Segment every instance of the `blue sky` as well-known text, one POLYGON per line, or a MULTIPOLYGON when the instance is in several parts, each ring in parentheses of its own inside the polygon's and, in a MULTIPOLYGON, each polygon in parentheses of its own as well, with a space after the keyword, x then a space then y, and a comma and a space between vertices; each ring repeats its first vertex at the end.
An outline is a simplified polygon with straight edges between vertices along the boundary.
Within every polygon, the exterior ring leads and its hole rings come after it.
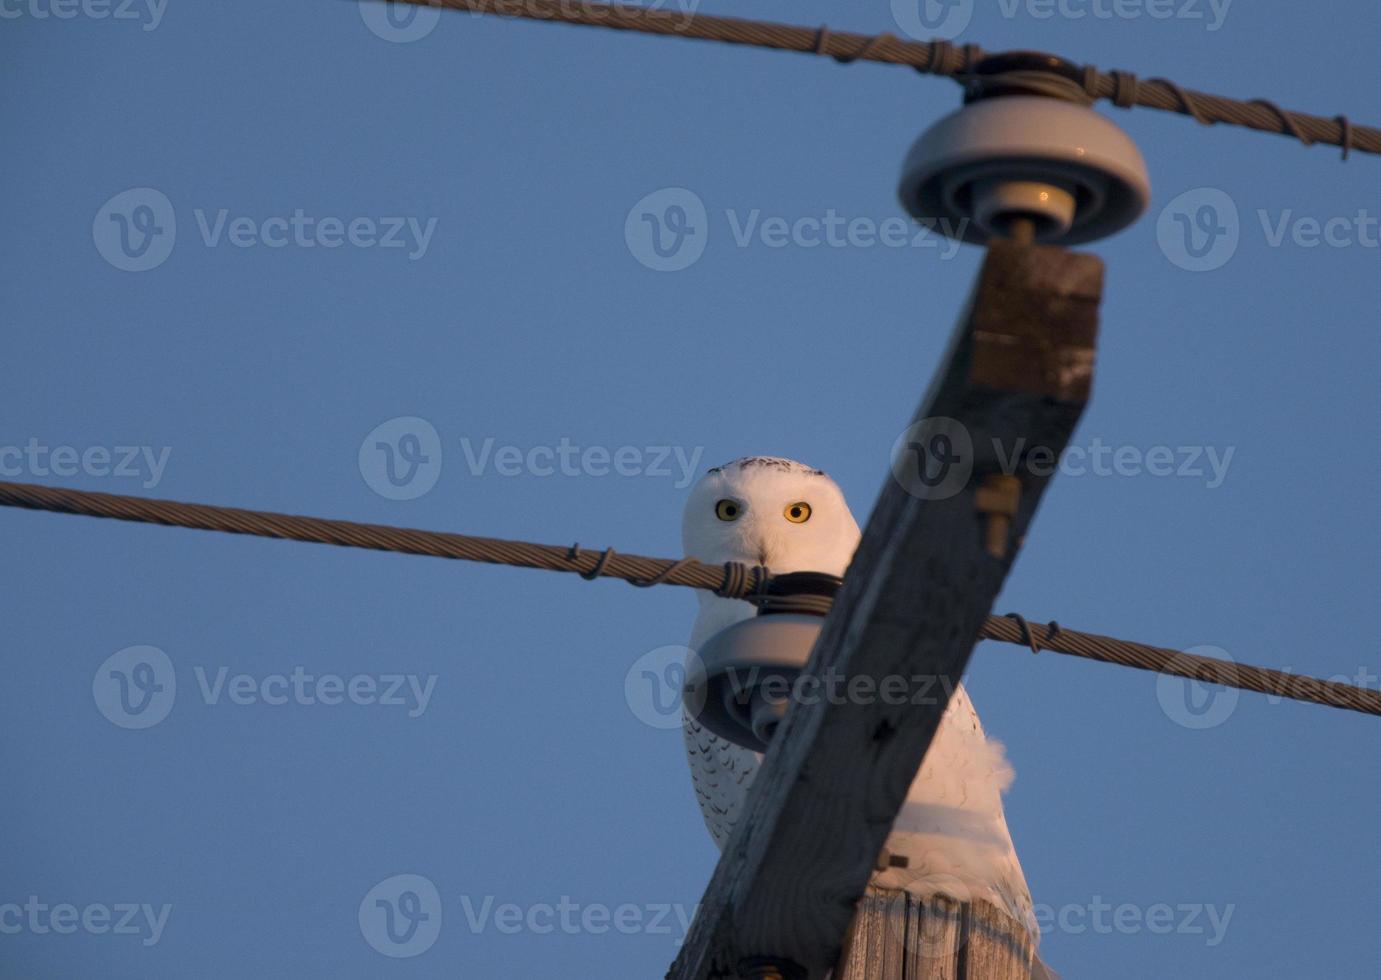
MULTIPOLYGON (((774 245, 746 225, 843 217, 874 228, 899 215, 894 180, 910 141, 958 102, 955 85, 896 69, 717 45, 451 14, 403 43, 348 0, 143 5, 57 17, 50 0, 4 0, 0 36, 6 140, 0 255, 7 339, 0 425, 2 478, 674 556, 688 473, 752 452, 793 456, 829 470, 865 518, 977 270, 980 251, 913 244, 774 245), (705 207, 703 252, 682 269, 658 272, 628 220, 643 197, 680 187, 705 207)), ((638 678, 689 635, 692 596, 534 572, 6 511, 0 781, 9 788, 0 858, 0 904, 49 906, 0 919, 0 977, 45 977, 661 975, 717 858, 693 801, 678 735, 638 678), (158 684, 155 725, 128 728, 111 671, 158 684)), ((1374 621, 1377 459, 1377 160, 1157 113, 1104 108, 1143 148, 1155 189, 1150 211, 1127 232, 1092 247, 1108 264, 1097 391, 1073 445, 1124 450, 1122 469, 1069 466, 1052 485, 997 609, 1179 648, 1213 646, 1242 661, 1381 684, 1374 621), (1178 244, 1173 230, 1204 208, 1233 232, 1205 263, 1178 244), (1178 476, 1150 472, 1153 448, 1169 447, 1178 476)), ((1140 673, 985 643, 968 680, 985 725, 1007 745, 1017 773, 1007 816, 1045 925, 1044 956, 1067 977, 1369 976, 1377 905, 1375 718, 1170 686, 1140 673)), ((974 0, 957 41, 1048 50, 1216 92, 1381 121, 1370 72, 1381 13, 1364 6, 974 0)), ((863 31, 903 30, 914 12, 898 5, 760 1, 703 10, 863 31)))

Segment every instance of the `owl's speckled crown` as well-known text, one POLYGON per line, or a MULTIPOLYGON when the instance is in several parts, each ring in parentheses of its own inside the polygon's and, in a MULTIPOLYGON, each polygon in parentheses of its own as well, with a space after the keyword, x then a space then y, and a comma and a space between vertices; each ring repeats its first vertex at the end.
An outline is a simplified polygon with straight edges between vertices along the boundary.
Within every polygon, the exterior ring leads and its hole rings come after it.
POLYGON ((797 461, 779 457, 757 456, 751 456, 738 459, 708 470, 707 473, 716 473, 729 468, 747 469, 754 467, 762 467, 776 469, 786 472, 799 473, 822 476, 826 475, 824 471, 810 467, 797 461))

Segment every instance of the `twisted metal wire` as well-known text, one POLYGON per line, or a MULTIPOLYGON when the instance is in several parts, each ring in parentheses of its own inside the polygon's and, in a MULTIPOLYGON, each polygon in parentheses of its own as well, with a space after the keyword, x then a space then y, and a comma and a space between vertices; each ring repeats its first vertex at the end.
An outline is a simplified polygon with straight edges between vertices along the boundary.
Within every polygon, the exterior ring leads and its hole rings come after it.
POLYGON ((1350 684, 1249 665, 1067 629, 1056 623, 1045 625, 1029 623, 1015 613, 1004 616, 990 616, 980 631, 980 638, 1028 646, 1035 650, 1044 649, 1093 660, 1265 694, 1381 716, 1381 691, 1350 684))
MULTIPOLYGON (((733 562, 713 566, 690 559, 675 560, 581 550, 578 545, 559 546, 172 501, 0 481, 0 506, 427 556, 576 573, 585 578, 611 577, 642 587, 665 584, 710 590, 720 595, 760 603, 774 601, 765 594, 771 577, 766 568, 733 562)), ((1031 624, 1019 615, 989 616, 979 637, 1115 664, 1380 716, 1381 691, 1176 651, 1048 625, 1031 624)))
MULTIPOLYGON (((746 19, 578 0, 387 0, 402 3, 517 18, 539 20, 778 49, 826 56, 842 63, 869 61, 911 66, 922 73, 954 77, 965 82, 971 69, 987 55, 976 43, 957 46, 943 39, 924 42, 900 39, 889 33, 870 35, 746 19)), ((1324 117, 1286 110, 1267 100, 1240 100, 1186 89, 1165 78, 1142 80, 1128 71, 1103 72, 1090 64, 1082 67, 1084 92, 1093 100, 1106 99, 1122 109, 1138 106, 1188 115, 1205 125, 1220 123, 1290 136, 1307 145, 1323 143, 1341 147, 1344 160, 1352 150, 1381 155, 1381 129, 1354 124, 1344 116, 1324 117)))
POLYGON ((615 553, 611 547, 600 552, 582 550, 579 545, 557 546, 364 523, 7 482, 0 482, 0 506, 4 506, 381 551, 576 573, 588 579, 607 577, 622 579, 636 586, 670 584, 709 590, 729 598, 749 598, 763 589, 769 577, 762 567, 708 565, 690 559, 670 560, 615 553))

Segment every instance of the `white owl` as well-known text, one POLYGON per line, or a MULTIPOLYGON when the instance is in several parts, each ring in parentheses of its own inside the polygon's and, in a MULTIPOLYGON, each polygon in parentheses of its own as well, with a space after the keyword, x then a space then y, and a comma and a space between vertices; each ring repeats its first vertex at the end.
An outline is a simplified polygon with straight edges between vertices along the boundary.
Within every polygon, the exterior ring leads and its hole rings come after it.
MULTIPOLYGON (((1001 744, 986 737, 967 692, 958 685, 885 844, 889 853, 906 857, 906 866, 879 872, 872 881, 881 888, 902 889, 925 898, 941 893, 961 900, 986 899, 1025 925, 1034 943, 1039 941, 1030 895, 1004 817, 1001 796, 1014 777, 1001 744)), ((818 571, 843 576, 860 540, 860 530, 835 482, 821 471, 791 460, 769 457, 746 457, 709 471, 692 490, 683 518, 684 554, 707 564, 734 561, 766 566, 773 572, 818 571)), ((707 827, 720 849, 725 845, 762 756, 716 736, 685 714, 682 729, 695 790, 707 827)), ((715 633, 756 613, 749 603, 700 591, 700 608, 688 646, 697 651, 715 633)))

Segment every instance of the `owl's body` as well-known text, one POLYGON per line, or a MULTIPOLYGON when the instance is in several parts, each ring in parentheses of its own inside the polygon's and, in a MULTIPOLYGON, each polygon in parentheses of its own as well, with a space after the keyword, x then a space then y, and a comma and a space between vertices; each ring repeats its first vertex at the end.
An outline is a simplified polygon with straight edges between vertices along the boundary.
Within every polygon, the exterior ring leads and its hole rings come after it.
MULTIPOLYGON (((986 738, 967 692, 960 684, 954 691, 933 742, 913 782, 886 844, 889 853, 906 857, 906 867, 879 872, 873 880, 878 887, 903 889, 921 896, 944 894, 961 899, 984 899, 1010 912, 1038 941, 1030 895, 1006 825, 1000 796, 1014 776, 1001 745, 986 738)), ((772 572, 819 571, 843 576, 861 535, 838 486, 823 473, 790 460, 753 456, 710 471, 693 490, 682 522, 685 555, 710 563, 736 561, 767 566, 772 572)), ((726 843, 762 756, 716 736, 685 714, 683 732, 696 795, 708 829, 720 849, 726 843)), ((749 603, 700 592, 700 608, 688 646, 696 651, 717 632, 755 613, 749 603)))

